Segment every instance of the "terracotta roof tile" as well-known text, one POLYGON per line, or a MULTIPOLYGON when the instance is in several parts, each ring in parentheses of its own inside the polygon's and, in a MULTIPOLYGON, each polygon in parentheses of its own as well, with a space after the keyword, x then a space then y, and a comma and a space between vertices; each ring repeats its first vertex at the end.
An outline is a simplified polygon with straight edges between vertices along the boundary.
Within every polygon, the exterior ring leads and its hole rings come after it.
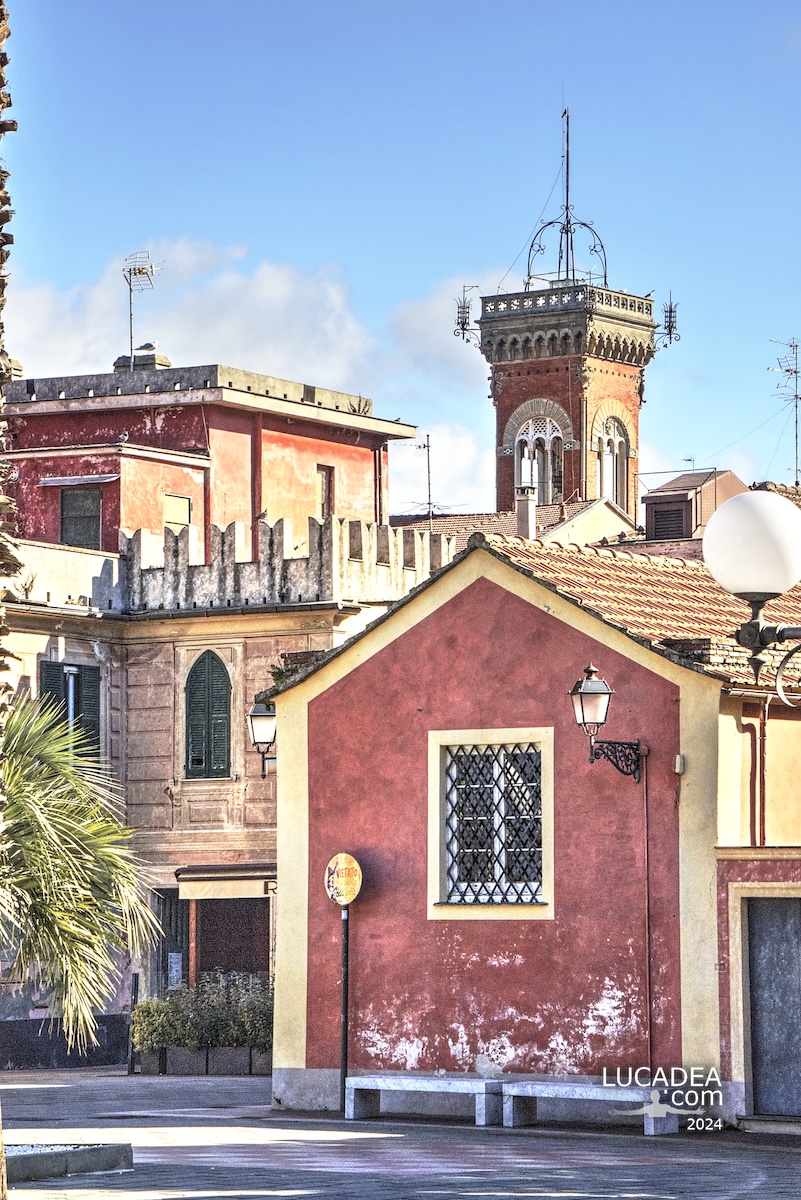
MULTIPOLYGON (((747 605, 722 590, 701 561, 646 555, 614 548, 561 546, 557 543, 530 542, 520 538, 491 535, 484 540, 487 547, 560 593, 637 638, 699 663, 706 670, 735 682, 754 686, 747 653, 737 646, 731 635, 735 628, 751 614, 747 605)), ((801 585, 765 607, 766 618, 777 623, 801 624, 801 585)), ((780 659, 786 647, 770 654, 774 664, 780 659)), ((767 682, 774 672, 766 665, 763 682, 767 682)))
MULTIPOLYGON (((457 552, 464 549, 471 534, 475 532, 513 536, 517 535, 517 520, 515 511, 462 514, 437 514, 432 517, 430 527, 428 517, 423 515, 401 516, 390 516, 390 524, 394 527, 412 528, 424 532, 430 530, 455 538, 455 548, 457 552)), ((548 532, 574 517, 591 505, 594 501, 579 501, 565 504, 538 505, 536 509, 537 529, 540 534, 548 532)))

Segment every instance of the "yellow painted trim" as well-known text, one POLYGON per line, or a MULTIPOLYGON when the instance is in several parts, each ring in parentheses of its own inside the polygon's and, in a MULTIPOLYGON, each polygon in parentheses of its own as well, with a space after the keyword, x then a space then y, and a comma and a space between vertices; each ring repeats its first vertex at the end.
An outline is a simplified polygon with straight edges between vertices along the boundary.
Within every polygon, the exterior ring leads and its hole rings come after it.
POLYGON ((728 886, 728 924, 729 940, 731 1075, 732 1081, 744 1083, 746 1090, 746 1108, 748 1113, 753 1112, 750 1027, 751 1022, 747 908, 746 901, 750 898, 801 898, 801 883, 752 881, 746 882, 731 881, 728 886))
POLYGON ((554 771, 553 728, 524 728, 511 729, 430 731, 428 737, 427 920, 554 920, 554 771), (511 743, 535 743, 541 752, 542 860, 543 877, 542 882, 543 904, 447 904, 444 899, 446 893, 442 748, 451 745, 502 745, 511 743))
POLYGON ((274 1066, 280 1068, 306 1068, 307 1013, 309 844, 308 798, 308 719, 306 704, 287 696, 278 710, 276 741, 279 774, 277 834, 277 874, 282 883, 276 898, 276 979, 274 1025, 274 1066))
POLYGON ((752 859, 757 860, 796 860, 801 859, 801 847, 761 847, 740 846, 736 847, 717 847, 715 856, 720 860, 752 859))

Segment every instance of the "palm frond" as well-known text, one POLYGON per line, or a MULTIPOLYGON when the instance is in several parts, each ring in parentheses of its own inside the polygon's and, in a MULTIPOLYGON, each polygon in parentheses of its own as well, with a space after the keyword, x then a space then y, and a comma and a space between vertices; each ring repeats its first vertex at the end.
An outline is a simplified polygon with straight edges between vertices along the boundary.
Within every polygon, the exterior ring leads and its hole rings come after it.
POLYGON ((147 880, 130 847, 131 832, 120 822, 123 809, 121 789, 107 768, 93 757, 87 739, 64 721, 58 706, 47 700, 26 697, 14 702, 6 722, 0 750, 7 799, 0 820, 0 943, 13 948, 15 956, 11 971, 52 989, 51 1013, 61 1017, 68 1043, 81 1049, 96 1041, 95 1010, 112 997, 119 974, 120 951, 138 956, 160 931, 157 920, 147 901, 147 880))

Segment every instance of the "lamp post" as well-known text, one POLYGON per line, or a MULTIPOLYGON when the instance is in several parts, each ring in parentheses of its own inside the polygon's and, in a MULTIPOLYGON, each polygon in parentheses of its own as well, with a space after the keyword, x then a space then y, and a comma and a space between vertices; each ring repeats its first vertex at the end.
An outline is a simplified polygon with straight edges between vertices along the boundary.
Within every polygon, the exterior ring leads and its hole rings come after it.
POLYGON ((598 676, 598 669, 592 663, 584 669, 584 678, 575 683, 569 694, 572 700, 577 723, 589 737, 590 754, 589 759, 591 763, 605 758, 622 774, 632 776, 636 784, 640 779, 642 753, 639 741, 625 742, 597 740, 597 734, 606 722, 611 698, 614 692, 606 681, 598 676))
MULTIPOLYGON (((751 618, 741 624, 734 634, 737 644, 750 651, 750 661, 757 684, 765 659, 762 651, 774 645, 801 641, 801 626, 785 626, 766 623, 763 616, 764 604, 790 590, 801 578, 801 510, 789 500, 772 492, 751 491, 735 496, 722 505, 711 517, 703 537, 703 556, 710 573, 725 590, 746 602, 751 608, 751 618)), ((777 672, 777 685, 781 695, 781 673, 788 660, 801 646, 796 646, 786 655, 777 672)))
POLYGON ((267 762, 275 764, 275 755, 269 753, 275 746, 277 720, 275 703, 271 701, 266 702, 256 701, 246 715, 252 744, 261 755, 262 767, 260 778, 265 779, 267 772, 267 762))

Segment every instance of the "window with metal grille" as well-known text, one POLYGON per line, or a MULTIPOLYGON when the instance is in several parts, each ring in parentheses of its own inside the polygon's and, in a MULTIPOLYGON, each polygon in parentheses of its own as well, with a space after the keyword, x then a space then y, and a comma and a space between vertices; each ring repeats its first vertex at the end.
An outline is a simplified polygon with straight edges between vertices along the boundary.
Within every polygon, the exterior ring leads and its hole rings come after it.
POLYGON ((88 665, 74 665, 44 660, 40 664, 40 695, 49 696, 63 707, 63 715, 69 724, 81 729, 88 739, 88 747, 91 753, 100 754, 100 667, 88 665))
POLYGON ((444 749, 445 812, 446 902, 467 904, 542 902, 542 844, 541 751, 530 744, 449 746, 444 749))
POLYGON ((211 651, 206 651, 194 664, 187 678, 186 689, 186 778, 225 778, 230 776, 230 710, 231 682, 225 666, 220 658, 211 651))
POLYGON ((97 487, 79 487, 72 486, 61 489, 61 544, 94 549, 99 549, 101 542, 101 490, 97 487))

